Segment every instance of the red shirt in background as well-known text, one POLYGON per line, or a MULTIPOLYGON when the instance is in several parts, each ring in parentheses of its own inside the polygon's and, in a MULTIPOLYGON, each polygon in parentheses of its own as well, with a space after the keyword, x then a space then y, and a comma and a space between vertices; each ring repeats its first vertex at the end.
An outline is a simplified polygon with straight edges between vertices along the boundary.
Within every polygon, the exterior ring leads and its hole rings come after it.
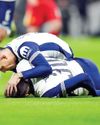
POLYGON ((29 26, 35 26, 40 27, 45 23, 52 20, 57 20, 61 21, 61 14, 59 9, 57 5, 54 0, 39 0, 39 1, 38 5, 33 5, 27 2, 26 11, 26 16, 27 20, 26 25, 29 26))

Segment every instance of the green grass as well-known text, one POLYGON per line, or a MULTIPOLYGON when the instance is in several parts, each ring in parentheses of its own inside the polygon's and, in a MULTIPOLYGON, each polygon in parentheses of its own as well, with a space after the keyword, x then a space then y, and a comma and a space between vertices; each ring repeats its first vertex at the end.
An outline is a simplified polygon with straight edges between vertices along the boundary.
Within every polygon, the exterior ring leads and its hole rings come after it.
POLYGON ((100 98, 75 98, 57 99, 46 99, 42 98, 42 99, 35 98, 17 99, 6 99, 2 98, 0 101, 0 123, 2 125, 37 125, 68 125, 66 124, 71 125, 93 125, 91 124, 99 125, 100 123, 100 107, 99 109, 100 103, 100 98))
MULTIPOLYGON (((93 124, 98 125, 100 124, 100 97, 96 98, 92 97, 87 97, 69 98, 33 98, 33 97, 17 99, 6 98, 5 99, 3 95, 4 89, 9 78, 11 74, 11 72, 7 72, 9 73, 1 73, 0 82, 0 125, 95 125, 93 124)), ((75 56, 86 57, 84 58, 89 58, 94 61, 97 65, 100 70, 100 61, 99 57, 100 49, 100 39, 98 38, 76 38, 64 37, 60 36, 65 40, 68 41, 69 45, 71 46, 75 54, 75 56)), ((2 46, 6 43, 12 39, 7 39, 0 45, 2 46)))

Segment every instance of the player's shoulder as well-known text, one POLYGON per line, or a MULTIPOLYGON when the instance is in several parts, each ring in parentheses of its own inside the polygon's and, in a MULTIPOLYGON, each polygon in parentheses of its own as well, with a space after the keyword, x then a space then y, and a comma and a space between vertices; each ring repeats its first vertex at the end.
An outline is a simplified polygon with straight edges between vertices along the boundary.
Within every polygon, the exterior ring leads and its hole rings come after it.
POLYGON ((17 41, 21 41, 19 42, 23 41, 23 42, 31 40, 32 41, 35 35, 35 33, 27 33, 25 34, 24 34, 20 36, 19 36, 12 40, 12 42, 17 41))
POLYGON ((13 40, 6 45, 11 46, 18 46, 23 45, 21 44, 28 42, 26 43, 30 42, 28 43, 33 42, 35 43, 35 39, 39 37, 34 34, 36 33, 27 33, 25 34, 13 39, 13 40))
POLYGON ((14 39, 9 43, 11 44, 15 44, 13 45, 19 44, 17 45, 22 44, 26 42, 32 42, 37 44, 40 45, 44 43, 50 42, 54 42, 58 43, 60 39, 56 36, 52 34, 48 33, 29 33, 22 35, 14 39))

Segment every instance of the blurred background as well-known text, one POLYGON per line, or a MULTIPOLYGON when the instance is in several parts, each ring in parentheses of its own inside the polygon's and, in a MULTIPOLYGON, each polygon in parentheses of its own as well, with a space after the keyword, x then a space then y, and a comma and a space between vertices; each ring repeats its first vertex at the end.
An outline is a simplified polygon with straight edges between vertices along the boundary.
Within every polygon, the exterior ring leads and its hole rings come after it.
POLYGON ((18 35, 25 34, 23 33, 30 32, 49 32, 58 35, 68 35, 76 37, 81 36, 92 36, 99 37, 100 35, 100 0, 17 0, 16 3, 14 18, 15 29, 15 33, 18 35))

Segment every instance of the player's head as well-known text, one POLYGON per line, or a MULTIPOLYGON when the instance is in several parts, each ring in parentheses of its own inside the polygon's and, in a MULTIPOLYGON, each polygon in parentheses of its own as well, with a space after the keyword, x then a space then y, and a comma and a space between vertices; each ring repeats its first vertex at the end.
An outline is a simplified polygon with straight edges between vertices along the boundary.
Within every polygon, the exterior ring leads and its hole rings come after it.
POLYGON ((0 71, 3 71, 4 72, 12 69, 16 67, 16 57, 12 52, 10 49, 6 48, 4 48, 0 47, 0 71))
POLYGON ((26 97, 27 96, 31 94, 34 94, 34 91, 33 86, 31 80, 27 79, 23 79, 23 77, 19 83, 18 82, 17 89, 17 93, 13 90, 12 94, 9 96, 7 96, 6 90, 4 94, 6 96, 4 97, 18 98, 26 97))

